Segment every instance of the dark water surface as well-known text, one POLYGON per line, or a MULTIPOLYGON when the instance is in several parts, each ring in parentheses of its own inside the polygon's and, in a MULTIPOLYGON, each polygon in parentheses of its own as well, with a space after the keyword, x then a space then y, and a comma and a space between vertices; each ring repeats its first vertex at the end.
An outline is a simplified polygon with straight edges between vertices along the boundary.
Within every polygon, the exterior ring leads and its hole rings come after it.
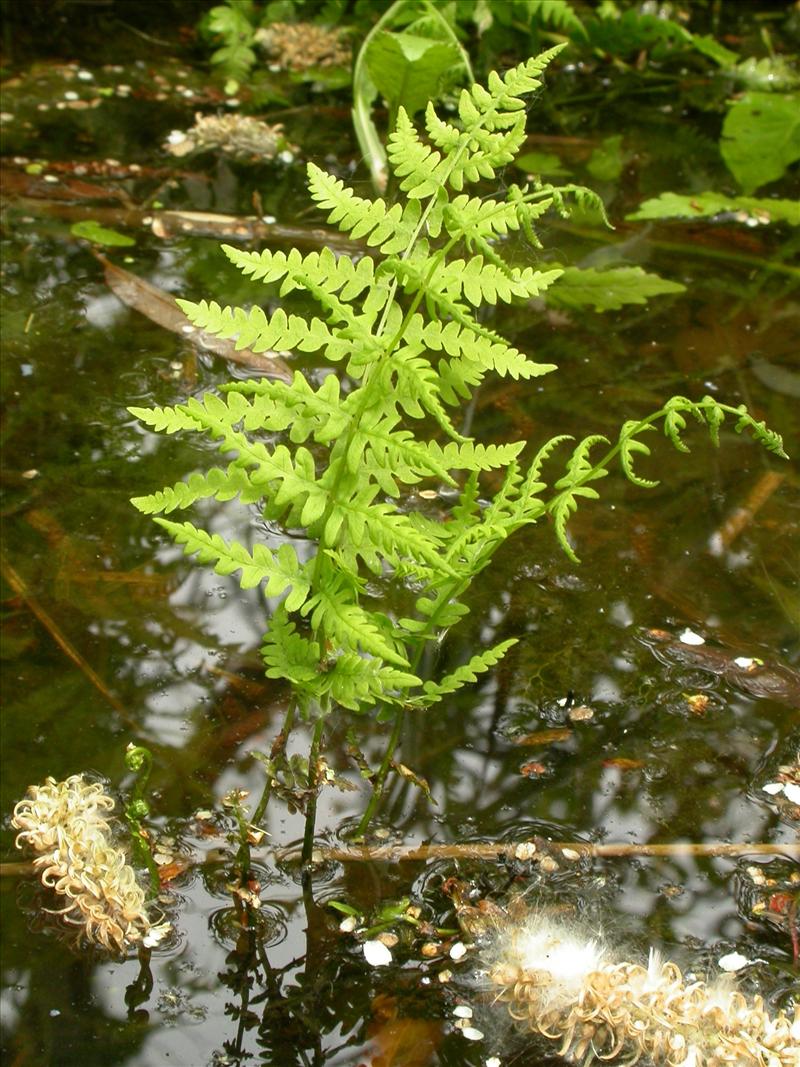
MULTIPOLYGON (((125 60, 122 72, 84 65, 93 83, 48 63, 21 71, 5 96, 5 153, 14 181, 3 234, 4 773, 2 778, 3 860, 17 861, 8 815, 29 784, 86 770, 128 786, 122 758, 130 740, 154 751, 152 806, 162 848, 193 862, 168 885, 162 905, 176 932, 144 965, 71 950, 36 913, 34 886, 26 878, 3 876, 3 1050, 13 1065, 374 1064, 482 1064, 498 1050, 506 1062, 545 1063, 541 1049, 520 1050, 487 1011, 479 1018, 487 1039, 470 1045, 452 1026, 453 999, 470 995, 455 964, 451 983, 438 980, 445 961, 420 958, 420 939, 397 946, 392 967, 372 970, 326 900, 342 900, 367 912, 407 896, 438 924, 453 926, 441 880, 456 874, 499 894, 508 882, 579 907, 640 953, 652 942, 701 971, 733 949, 755 960, 744 984, 783 1004, 797 979, 786 916, 754 914, 753 867, 791 886, 788 860, 605 858, 550 873, 488 861, 324 865, 304 899, 296 863, 272 861, 265 845, 288 846, 302 838, 303 818, 273 801, 264 824, 270 836, 254 853, 262 906, 255 930, 242 929, 232 899, 232 822, 219 803, 232 787, 260 796, 264 772, 250 751, 268 749, 284 718, 286 689, 262 677, 257 654, 266 611, 260 595, 189 562, 128 501, 213 462, 213 446, 145 433, 125 409, 180 401, 250 372, 203 353, 119 303, 92 254, 43 203, 93 204, 55 167, 32 176, 18 160, 116 160, 181 171, 170 185, 162 173, 104 180, 120 194, 105 207, 153 199, 170 208, 247 214, 258 188, 262 211, 286 223, 318 223, 305 198, 302 161, 255 167, 208 156, 176 163, 159 147, 171 129, 188 127, 197 107, 213 110, 201 73, 168 61, 156 69, 170 85, 161 101, 144 92, 156 65, 125 60), (93 84, 115 88, 95 109, 56 108, 56 102, 93 84)), ((521 640, 497 672, 443 709, 410 721, 398 758, 431 784, 434 806, 401 779, 393 783, 376 826, 377 840, 402 843, 519 840, 538 833, 564 842, 794 841, 798 832, 790 807, 762 790, 782 765, 796 764, 800 734, 800 601, 798 581, 800 374, 796 277, 774 270, 784 235, 732 225, 622 226, 609 236, 551 228, 547 248, 572 261, 638 263, 687 285, 686 293, 607 315, 516 307, 498 323, 515 344, 561 371, 540 383, 491 382, 478 394, 472 431, 483 440, 614 431, 622 420, 647 413, 674 392, 742 402, 784 436, 792 460, 784 463, 728 431, 718 452, 697 432, 685 457, 656 441, 649 469, 662 483, 649 493, 610 477, 601 502, 584 507, 570 527, 582 564, 573 568, 545 526, 516 537, 476 585, 470 618, 442 649, 442 667, 462 662, 472 649, 513 634, 521 640), (706 640, 701 646, 680 641, 686 629, 706 640), (735 660, 764 660, 751 671, 735 660)), ((234 303, 258 299, 208 238, 157 239, 141 226, 134 247, 107 251, 112 261, 173 293, 234 303)), ((683 182, 692 164, 666 158, 667 118, 618 109, 583 121, 587 149, 563 149, 579 181, 590 146, 621 128, 633 158, 617 188, 604 189, 617 222, 645 196, 683 182)), ((344 841, 368 796, 345 752, 348 716, 340 716, 326 735, 326 759, 356 786, 355 791, 322 790, 317 821, 320 842, 344 841)), ((326 114, 324 132, 313 107, 285 116, 287 134, 307 158, 347 171, 356 154, 346 112, 326 114)), ((206 508, 205 525, 247 543, 266 531, 233 502, 206 508)), ((370 758, 379 759, 382 733, 362 718, 356 724, 370 758)), ((309 740, 301 727, 289 748, 302 754, 309 740)))

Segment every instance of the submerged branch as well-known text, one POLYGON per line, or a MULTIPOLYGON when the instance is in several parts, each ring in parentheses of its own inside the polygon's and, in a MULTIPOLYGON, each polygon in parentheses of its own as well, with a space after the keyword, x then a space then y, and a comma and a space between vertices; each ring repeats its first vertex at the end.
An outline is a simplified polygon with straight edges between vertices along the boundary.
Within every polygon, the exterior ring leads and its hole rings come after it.
POLYGON ((137 725, 125 707, 108 688, 98 674, 64 634, 59 626, 29 590, 24 580, 4 555, 0 560, 0 566, 3 578, 14 592, 19 597, 48 633, 64 654, 79 668, 86 678, 120 716, 123 722, 131 729, 138 729, 137 725))
POLYGON ((7 199, 7 206, 27 215, 53 217, 71 223, 91 219, 106 227, 148 230, 161 239, 189 236, 211 237, 250 244, 256 242, 287 244, 315 249, 327 246, 343 251, 363 250, 363 243, 351 241, 339 232, 316 226, 289 225, 276 222, 266 222, 255 216, 235 216, 215 213, 175 210, 150 210, 140 207, 113 207, 91 204, 80 204, 30 197, 16 197, 7 199))
MULTIPOLYGON (((583 842, 551 842, 540 838, 523 842, 474 842, 446 844, 355 846, 347 848, 319 847, 314 850, 314 858, 319 861, 356 862, 388 862, 422 861, 434 859, 496 859, 500 857, 519 860, 535 859, 537 855, 555 857, 560 853, 567 861, 582 857, 602 858, 625 857, 736 857, 748 855, 780 855, 800 861, 800 844, 776 843, 717 842, 707 843, 678 842, 659 844, 616 843, 594 844, 583 842)), ((283 860, 296 857, 296 849, 276 850, 276 856, 283 860)))
MULTIPOLYGON (((558 856, 571 863, 582 857, 597 858, 660 857, 677 859, 686 857, 703 858, 723 857, 736 858, 753 855, 780 856, 800 862, 800 844, 784 843, 711 842, 707 843, 679 842, 656 844, 619 843, 594 844, 583 842, 553 842, 538 838, 520 842, 473 842, 408 846, 394 845, 340 847, 316 846, 311 856, 312 862, 415 862, 442 859, 468 859, 494 861, 500 858, 522 861, 548 858, 551 862, 558 856)), ((293 846, 286 848, 271 848, 266 850, 266 855, 280 862, 292 862, 302 858, 302 848, 293 846)), ((32 863, 0 863, 0 876, 28 876, 35 873, 32 863)), ((209 854, 188 862, 188 867, 202 867, 207 863, 220 864, 219 850, 215 849, 209 854)), ((264 850, 252 848, 262 854, 264 850)))

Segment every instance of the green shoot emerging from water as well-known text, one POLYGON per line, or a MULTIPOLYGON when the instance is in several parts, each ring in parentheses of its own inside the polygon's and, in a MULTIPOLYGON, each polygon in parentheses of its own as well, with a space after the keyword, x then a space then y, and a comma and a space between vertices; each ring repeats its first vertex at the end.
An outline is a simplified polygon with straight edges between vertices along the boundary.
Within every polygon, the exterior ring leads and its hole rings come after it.
POLYGON ((388 147, 389 164, 400 191, 396 203, 358 197, 339 180, 309 163, 311 197, 341 231, 367 243, 364 256, 223 249, 231 261, 251 278, 280 285, 281 297, 301 289, 319 305, 314 316, 179 301, 193 325, 259 352, 272 349, 314 352, 342 369, 313 382, 298 371, 292 383, 245 380, 171 408, 130 410, 157 431, 193 430, 210 435, 233 460, 133 502, 141 512, 162 516, 206 498, 256 504, 265 520, 305 538, 307 559, 288 540, 246 548, 185 521, 156 519, 179 544, 223 575, 239 572, 243 589, 263 585, 267 596, 284 598, 272 613, 262 652, 268 676, 290 681, 301 713, 322 718, 336 705, 362 713, 376 708, 394 724, 363 827, 371 816, 389 769, 404 714, 435 705, 495 665, 514 640, 480 651, 466 664, 436 681, 420 678, 423 651, 468 612, 462 596, 512 533, 550 514, 562 549, 575 560, 565 527, 580 500, 597 498, 595 484, 618 458, 626 477, 642 487, 655 484, 637 473, 633 461, 650 451, 642 437, 659 423, 677 449, 687 451, 681 436, 689 417, 707 426, 714 442, 727 415, 773 452, 783 456, 781 439, 741 408, 675 396, 653 415, 624 424, 616 441, 590 435, 574 447, 562 477, 547 481, 542 467, 566 436, 554 437, 524 461, 525 441, 484 445, 458 431, 458 412, 489 373, 531 380, 556 369, 535 362, 478 319, 483 305, 534 299, 559 277, 561 270, 514 266, 504 256, 502 237, 514 230, 538 248, 535 225, 549 208, 568 216, 571 202, 603 210, 595 194, 579 186, 510 186, 502 200, 469 195, 468 186, 491 180, 514 159, 525 139, 525 96, 541 88, 540 76, 560 47, 461 93, 457 121, 445 121, 428 105, 425 141, 401 107, 388 147), (457 497, 446 522, 433 522, 405 498, 406 487, 424 483, 445 486, 457 497), (388 575, 404 585, 414 604, 407 616, 393 617, 375 605, 367 587, 370 577, 388 575), (489 499, 480 479, 485 471, 499 471, 499 489, 489 499))

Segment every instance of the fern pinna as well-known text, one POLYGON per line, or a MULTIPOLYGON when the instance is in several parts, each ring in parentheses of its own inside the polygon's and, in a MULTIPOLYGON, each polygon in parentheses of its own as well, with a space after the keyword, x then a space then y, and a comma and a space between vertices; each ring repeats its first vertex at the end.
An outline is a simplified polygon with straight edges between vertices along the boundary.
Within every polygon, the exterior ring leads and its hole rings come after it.
POLYGON ((418 677, 423 648, 468 612, 461 596, 503 541, 516 530, 550 513, 563 550, 575 558, 566 535, 566 521, 581 499, 597 497, 595 484, 618 456, 625 474, 640 486, 652 484, 635 473, 633 459, 649 451, 642 434, 660 422, 678 449, 687 416, 706 424, 714 439, 728 414, 774 452, 782 454, 781 439, 747 414, 714 401, 673 397, 658 413, 624 425, 615 443, 594 435, 575 446, 563 475, 550 486, 541 472, 552 451, 568 439, 555 437, 524 463, 525 442, 486 446, 458 431, 458 410, 489 372, 529 380, 556 369, 532 360, 475 316, 481 305, 535 298, 556 280, 562 270, 510 265, 503 252, 503 235, 517 230, 537 247, 536 222, 549 208, 568 215, 571 200, 599 202, 592 192, 577 186, 511 186, 501 200, 469 194, 468 187, 491 179, 514 158, 525 138, 525 96, 541 88, 540 75, 561 48, 555 48, 460 94, 457 121, 445 121, 428 105, 424 139, 401 108, 387 153, 399 192, 395 203, 361 197, 313 164, 308 164, 310 195, 332 224, 367 246, 361 258, 322 252, 224 250, 231 262, 253 279, 280 284, 280 295, 303 289, 319 307, 314 317, 178 301, 194 325, 258 352, 273 349, 317 353, 335 367, 316 385, 298 371, 292 381, 240 381, 171 408, 130 410, 156 431, 196 430, 215 439, 231 461, 133 502, 139 510, 152 515, 175 540, 222 575, 238 573, 242 587, 264 586, 267 596, 284 598, 271 617, 262 652, 268 676, 289 680, 305 713, 325 713, 334 703, 355 711, 395 705, 395 739, 405 710, 430 707, 496 664, 513 640, 476 654, 469 663, 436 682, 418 677), (303 534, 317 546, 313 558, 302 561, 290 544, 244 546, 167 516, 209 496, 222 501, 236 498, 258 506, 266 520, 303 534), (389 617, 366 594, 369 577, 389 573, 408 583, 417 599, 409 617, 389 617), (434 523, 404 500, 405 488, 429 480, 459 495, 445 523, 434 523), (488 502, 478 486, 482 471, 502 470, 501 487, 488 502), (590 456, 603 443, 606 451, 597 461, 590 456))

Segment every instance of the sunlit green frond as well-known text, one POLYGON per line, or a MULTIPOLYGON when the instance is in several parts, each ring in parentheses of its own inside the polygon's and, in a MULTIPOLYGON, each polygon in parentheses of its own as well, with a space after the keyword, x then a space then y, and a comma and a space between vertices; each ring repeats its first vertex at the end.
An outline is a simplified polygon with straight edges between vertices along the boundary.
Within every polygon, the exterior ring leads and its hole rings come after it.
POLYGON ((303 606, 302 615, 310 617, 310 622, 315 631, 326 635, 335 645, 345 650, 358 648, 397 667, 404 668, 409 666, 407 658, 401 653, 399 644, 387 625, 378 614, 366 611, 359 605, 344 598, 342 587, 333 581, 319 589, 303 606))
POLYGON ((180 405, 173 407, 157 407, 152 409, 137 407, 129 407, 128 411, 146 425, 155 431, 172 434, 182 430, 196 430, 202 428, 192 416, 182 407, 180 405))
POLYGON ((310 163, 308 163, 309 185, 312 197, 321 209, 328 211, 328 222, 337 225, 339 229, 350 234, 353 239, 365 239, 370 246, 378 247, 386 254, 402 251, 409 245, 413 231, 420 217, 420 209, 418 203, 410 202, 404 206, 398 203, 390 207, 380 198, 368 199, 357 196, 340 180, 310 163))
POLYGON ((215 301, 202 300, 198 303, 177 299, 178 304, 187 316, 192 324, 209 333, 225 338, 236 338, 236 349, 248 348, 255 352, 295 349, 306 352, 315 351, 329 344, 333 338, 326 324, 316 317, 307 320, 298 315, 289 315, 280 307, 269 319, 261 307, 253 307, 248 311, 241 308, 222 307, 215 301))
POLYGON ((254 252, 223 245, 223 250, 231 261, 247 276, 267 283, 284 279, 279 292, 283 296, 300 286, 294 275, 300 274, 309 278, 329 293, 339 293, 343 300, 352 300, 375 284, 375 261, 367 255, 356 261, 345 255, 338 256, 328 248, 302 256, 296 248, 287 253, 268 250, 254 252))
POLYGON ((427 707, 440 701, 444 696, 454 693, 465 686, 476 682, 479 674, 487 672, 501 660, 510 647, 517 643, 517 639, 513 638, 504 641, 472 657, 468 662, 442 678, 438 683, 428 681, 424 683, 424 694, 408 702, 422 707, 427 707))
POLYGON ((247 397, 247 407, 240 415, 245 430, 289 431, 290 441, 301 443, 310 437, 318 443, 327 443, 341 435, 352 420, 349 410, 341 398, 339 379, 333 374, 327 375, 316 391, 301 372, 297 371, 291 384, 267 379, 234 382, 222 388, 228 394, 234 393, 247 397))
POLYGON ((259 499, 260 491, 254 487, 246 470, 236 463, 232 463, 225 472, 219 468, 211 468, 207 474, 193 473, 188 479, 150 495, 132 498, 131 502, 140 512, 150 515, 170 512, 188 507, 198 500, 212 497, 222 501, 229 500, 241 493, 242 503, 251 503, 259 499))
POLYGON ((288 587, 290 591, 285 602, 286 610, 299 610, 308 596, 310 583, 305 566, 301 564, 291 546, 283 543, 275 554, 262 544, 255 544, 252 554, 238 542, 227 542, 218 534, 211 535, 188 522, 177 523, 161 518, 156 520, 183 548, 187 555, 197 554, 199 562, 212 563, 217 574, 229 575, 241 570, 240 585, 244 590, 265 583, 267 596, 280 596, 288 587))

